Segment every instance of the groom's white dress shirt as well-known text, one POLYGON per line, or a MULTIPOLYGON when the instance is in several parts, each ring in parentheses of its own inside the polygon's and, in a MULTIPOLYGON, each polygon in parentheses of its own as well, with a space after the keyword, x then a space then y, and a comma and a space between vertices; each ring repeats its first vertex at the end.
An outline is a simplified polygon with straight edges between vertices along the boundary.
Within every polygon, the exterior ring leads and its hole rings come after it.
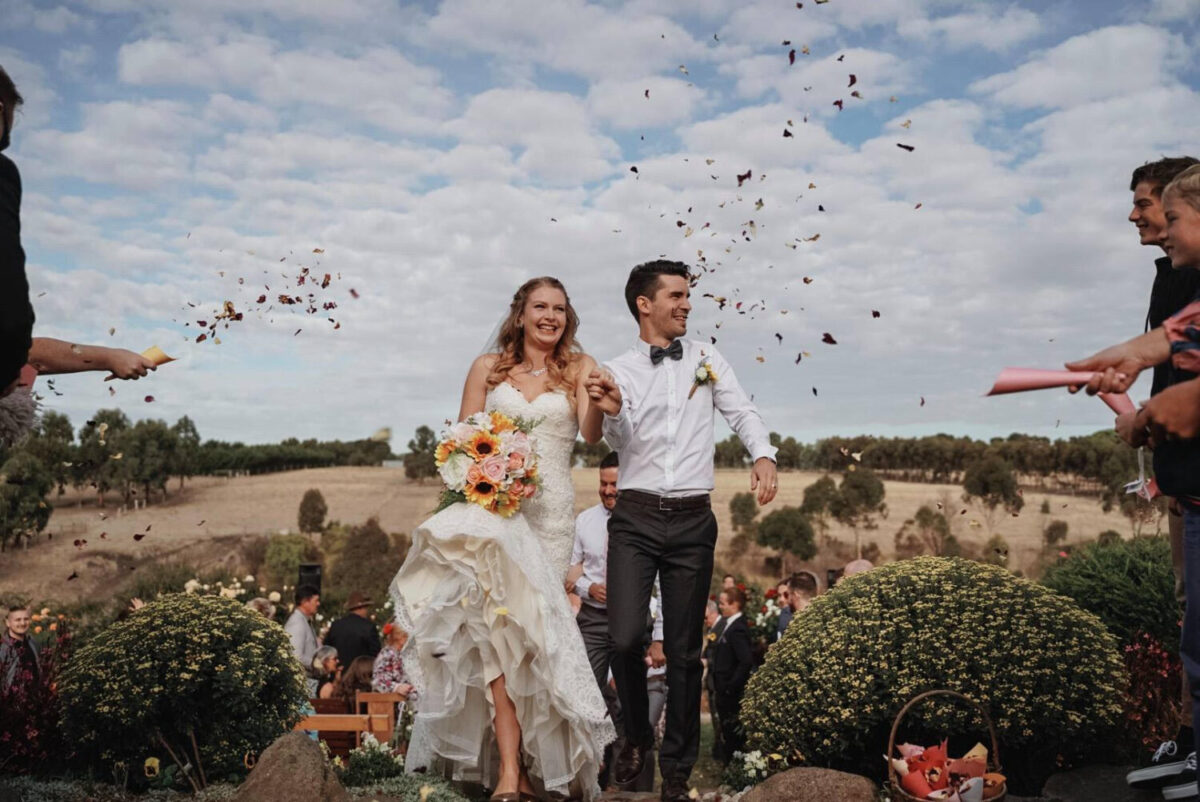
POLYGON ((608 444, 621 455, 618 490, 637 490, 664 496, 686 496, 710 493, 714 486, 713 458, 715 453, 713 409, 719 411, 755 460, 765 457, 774 460, 777 449, 770 444, 768 428, 726 361, 712 345, 684 338, 682 360, 665 359, 656 366, 650 359, 651 346, 638 338, 632 347, 605 364, 620 388, 623 401, 619 414, 604 417, 603 432, 608 444), (699 386, 689 399, 697 369, 705 358, 711 363, 716 380, 699 386))

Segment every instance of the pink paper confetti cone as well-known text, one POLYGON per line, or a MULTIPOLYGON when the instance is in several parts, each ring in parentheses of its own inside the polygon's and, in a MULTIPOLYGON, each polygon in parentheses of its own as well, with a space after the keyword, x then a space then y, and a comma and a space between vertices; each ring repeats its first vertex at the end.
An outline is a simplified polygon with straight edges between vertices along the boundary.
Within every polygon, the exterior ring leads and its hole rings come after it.
POLYGON ((1089 371, 1046 370, 1026 368, 1005 368, 997 378, 993 386, 987 395, 994 395, 1086 384, 1095 374, 1089 371))

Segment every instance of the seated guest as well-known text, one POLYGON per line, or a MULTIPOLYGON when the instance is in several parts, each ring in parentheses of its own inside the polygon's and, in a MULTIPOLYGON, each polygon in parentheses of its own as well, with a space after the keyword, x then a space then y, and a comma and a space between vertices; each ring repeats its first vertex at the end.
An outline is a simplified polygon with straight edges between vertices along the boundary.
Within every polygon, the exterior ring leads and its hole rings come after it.
POLYGON ((372 678, 374 667, 374 658, 363 655, 355 658, 343 672, 340 678, 334 685, 331 698, 345 699, 348 703, 353 704, 358 692, 372 692, 372 678))
POLYGON ((777 641, 781 638, 792 618, 793 612, 790 602, 790 587, 788 578, 779 582, 776 587, 777 593, 776 602, 780 609, 780 614, 778 618, 776 630, 773 637, 773 641, 777 641))
POLYGON ((369 618, 372 600, 362 592, 355 591, 350 593, 346 606, 347 614, 335 621, 324 639, 324 643, 335 647, 344 665, 348 665, 360 656, 374 657, 381 651, 381 643, 376 625, 369 618))
POLYGON ((790 604, 793 617, 807 608, 818 593, 817 581, 815 576, 807 572, 801 572, 793 575, 788 581, 790 594, 790 604))
POLYGON ((389 622, 384 628, 385 644, 375 659, 372 678, 372 689, 379 693, 402 693, 407 699, 412 695, 413 687, 406 676, 401 652, 408 639, 408 633, 393 622, 389 622))
POLYGON ((311 668, 314 679, 309 680, 311 688, 315 688, 315 697, 323 699, 331 698, 337 682, 341 678, 342 669, 336 648, 327 645, 319 648, 314 656, 311 668))
POLYGON ((748 625, 743 612, 747 595, 739 588, 721 591, 717 604, 727 623, 716 641, 710 645, 708 652, 716 693, 716 707, 720 719, 726 759, 738 751, 745 751, 744 735, 739 719, 739 708, 744 690, 754 666, 754 658, 748 625))

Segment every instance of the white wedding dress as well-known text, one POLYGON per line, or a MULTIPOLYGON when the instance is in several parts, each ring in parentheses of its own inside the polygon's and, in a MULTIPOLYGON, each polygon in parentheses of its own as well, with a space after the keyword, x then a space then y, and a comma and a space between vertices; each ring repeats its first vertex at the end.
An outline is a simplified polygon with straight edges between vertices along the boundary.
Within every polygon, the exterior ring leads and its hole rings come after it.
POLYGON ((573 489, 569 468, 578 425, 567 397, 562 391, 546 392, 529 402, 515 386, 503 381, 487 394, 486 409, 539 422, 533 431, 542 485, 536 495, 524 502, 519 513, 506 520, 473 504, 458 503, 434 515, 414 532, 412 548, 391 586, 398 624, 411 634, 403 654, 419 699, 406 765, 408 771, 422 769, 493 788, 498 770, 490 682, 503 673, 521 725, 523 761, 535 783, 548 792, 594 799, 601 793, 596 780, 606 745, 615 739, 615 731, 595 682, 582 639, 563 588, 573 542, 573 489))

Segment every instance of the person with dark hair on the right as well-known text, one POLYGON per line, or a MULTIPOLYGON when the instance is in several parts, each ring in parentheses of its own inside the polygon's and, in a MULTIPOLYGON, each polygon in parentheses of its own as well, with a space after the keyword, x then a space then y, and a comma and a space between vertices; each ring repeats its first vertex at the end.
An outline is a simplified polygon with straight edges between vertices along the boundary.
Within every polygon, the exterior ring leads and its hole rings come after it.
MULTIPOLYGON (((1164 250, 1155 261, 1156 274, 1153 282, 1145 324, 1146 332, 1161 327, 1167 318, 1184 308, 1200 290, 1200 270, 1185 266, 1174 267, 1163 246, 1163 235, 1166 224, 1162 200, 1163 189, 1180 174, 1200 161, 1191 156, 1165 158, 1139 166, 1132 173, 1129 190, 1133 192, 1133 205, 1128 218, 1137 228, 1140 244, 1164 250)), ((1149 765, 1128 774, 1127 781, 1133 787, 1150 788, 1188 780, 1179 773, 1190 771, 1188 762, 1194 749, 1191 696, 1186 673, 1181 671, 1182 723, 1175 735, 1162 743, 1155 751, 1149 765)), ((1168 526, 1177 597, 1182 602, 1184 594, 1183 563, 1183 520, 1179 502, 1168 498, 1168 526)), ((1166 362, 1154 366, 1151 395, 1156 395, 1185 375, 1166 362)), ((1132 423, 1133 416, 1122 419, 1122 424, 1132 423)))
MULTIPOLYGON (((16 387, 21 369, 25 365, 32 342, 33 313, 25 270, 25 257, 20 238, 20 208, 22 193, 20 174, 15 164, 0 152, 0 397, 6 396, 16 387)), ((16 108, 24 102, 9 74, 0 66, 0 151, 5 150, 10 142, 16 108)))

